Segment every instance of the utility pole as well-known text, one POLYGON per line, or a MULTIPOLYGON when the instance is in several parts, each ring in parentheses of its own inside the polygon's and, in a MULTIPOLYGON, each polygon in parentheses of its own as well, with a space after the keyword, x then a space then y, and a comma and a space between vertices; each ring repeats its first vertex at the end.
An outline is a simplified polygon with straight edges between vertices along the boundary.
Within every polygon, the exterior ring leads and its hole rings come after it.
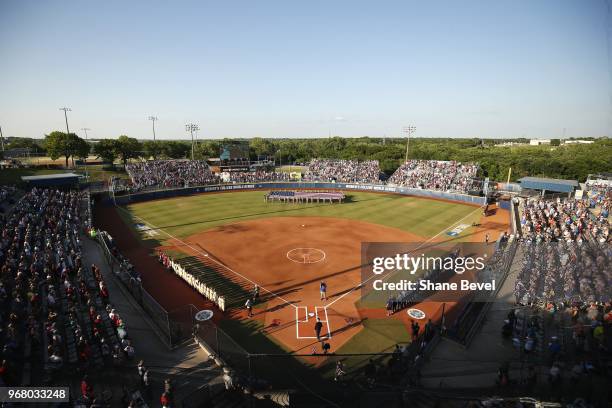
POLYGON ((194 160, 194 132, 199 130, 199 126, 196 124, 192 123, 189 123, 185 125, 185 127, 186 131, 190 132, 191 136, 192 144, 192 150, 191 159, 194 160))
POLYGON ((67 116, 67 112, 72 110, 70 109, 72 108, 64 107, 63 108, 59 108, 59 110, 64 111, 65 117, 65 119, 67 134, 71 133, 69 131, 69 129, 67 116))
POLYGON ((153 137, 153 139, 154 143, 156 139, 155 128, 155 121, 156 121, 159 119, 155 116, 149 116, 148 119, 152 121, 153 137))
POLYGON ((405 133, 407 137, 406 151, 405 156, 405 162, 409 161, 408 160, 409 150, 409 143, 412 133, 416 131, 416 127, 411 125, 403 128, 403 133, 405 133))
POLYGON ((5 150, 3 134, 2 133, 1 125, 0 127, 0 139, 1 151, 4 151, 5 150))

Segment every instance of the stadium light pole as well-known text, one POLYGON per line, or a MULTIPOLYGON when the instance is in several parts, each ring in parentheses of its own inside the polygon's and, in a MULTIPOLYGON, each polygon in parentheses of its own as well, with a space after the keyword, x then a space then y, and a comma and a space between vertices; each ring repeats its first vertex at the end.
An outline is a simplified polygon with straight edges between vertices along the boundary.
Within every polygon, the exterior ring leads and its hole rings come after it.
POLYGON ((2 129, 0 125, 0 139, 1 151, 3 151, 5 150, 3 134, 2 133, 2 129))
POLYGON ((409 143, 412 133, 416 131, 416 127, 411 125, 403 128, 403 134, 404 132, 407 136, 407 140, 405 158, 405 162, 409 161, 408 160, 409 150, 409 143))
POLYGON ((88 133, 86 133, 92 129, 88 128, 84 127, 86 128, 81 128, 81 130, 83 130, 85 134, 86 138, 87 141, 88 139, 88 133))
POLYGON ((155 121, 156 121, 159 119, 155 116, 149 116, 147 119, 152 121, 153 140, 154 142, 156 141, 155 126, 155 121))
MULTIPOLYGON (((88 139, 88 131, 92 129, 85 127, 80 129, 84 131, 86 137, 86 141, 89 148, 88 139)), ((86 177, 88 177, 88 175, 87 166, 86 168, 85 166, 86 177)), ((88 157, 85 157, 84 164, 86 166, 87 160, 88 157)), ((88 150, 87 156, 89 155, 89 151, 88 150)))
POLYGON ((194 132, 198 130, 199 130, 199 126, 197 124, 191 123, 189 123, 185 125, 185 127, 186 131, 190 132, 192 141, 192 150, 191 159, 194 160, 194 132))
POLYGON ((60 111, 64 111, 65 116, 65 120, 67 132, 68 135, 70 133, 69 130, 67 115, 67 112, 72 110, 70 109, 72 108, 65 107, 59 108, 60 111))
POLYGON ((93 129, 85 127, 80 129, 84 131, 86 138, 87 143, 88 141, 88 134, 87 132, 93 129))

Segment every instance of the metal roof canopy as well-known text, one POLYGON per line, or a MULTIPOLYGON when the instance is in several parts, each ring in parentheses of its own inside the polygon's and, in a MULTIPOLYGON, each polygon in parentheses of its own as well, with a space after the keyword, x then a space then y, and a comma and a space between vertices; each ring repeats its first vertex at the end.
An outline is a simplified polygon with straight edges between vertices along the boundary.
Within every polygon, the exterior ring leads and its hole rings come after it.
POLYGON ((73 173, 55 173, 57 174, 52 174, 32 176, 21 176, 22 181, 26 182, 33 186, 42 187, 67 187, 76 186, 81 176, 77 174, 73 173))
POLYGON ((51 174, 32 176, 23 176, 20 178, 24 181, 33 181, 46 180, 57 179, 76 178, 80 177, 80 175, 73 173, 57 173, 55 174, 51 174))
POLYGON ((570 180, 546 178, 534 177, 524 177, 518 180, 521 184, 521 187, 525 189, 542 190, 558 192, 570 193, 580 188, 580 186, 577 180, 570 180))

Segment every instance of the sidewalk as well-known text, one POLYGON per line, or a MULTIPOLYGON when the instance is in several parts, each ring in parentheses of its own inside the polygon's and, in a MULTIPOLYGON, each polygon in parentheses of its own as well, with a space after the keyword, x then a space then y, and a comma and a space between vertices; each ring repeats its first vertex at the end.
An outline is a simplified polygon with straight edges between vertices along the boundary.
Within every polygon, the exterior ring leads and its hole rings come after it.
POLYGON ((134 383, 138 383, 137 365, 139 360, 144 360, 146 366, 149 370, 151 381, 151 397, 147 400, 153 408, 160 406, 159 398, 163 390, 163 382, 165 378, 170 378, 174 384, 175 396, 175 402, 178 406, 183 399, 205 384, 210 384, 212 389, 223 386, 221 369, 215 365, 195 342, 188 341, 173 350, 169 349, 160 339, 148 318, 131 296, 112 275, 101 249, 97 243, 88 238, 82 237, 84 267, 89 267, 93 263, 100 267, 110 293, 110 299, 111 303, 125 321, 128 333, 136 350, 136 357, 121 370, 123 375, 133 373, 134 383))

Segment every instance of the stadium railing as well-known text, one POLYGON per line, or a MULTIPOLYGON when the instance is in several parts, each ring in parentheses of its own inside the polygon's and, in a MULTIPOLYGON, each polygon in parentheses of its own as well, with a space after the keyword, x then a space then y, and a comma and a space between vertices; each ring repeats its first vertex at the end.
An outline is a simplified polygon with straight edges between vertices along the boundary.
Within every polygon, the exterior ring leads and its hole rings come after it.
POLYGON ((489 263, 489 270, 492 275, 491 278, 496 281, 496 286, 494 291, 481 291, 476 295, 467 301, 464 308, 446 332, 445 337, 456 342, 467 348, 477 333, 486 315, 490 309, 506 279, 509 273, 518 245, 518 241, 512 235, 505 244, 499 240, 496 243, 497 258, 495 263, 489 263))
MULTIPOLYGON (((104 237, 105 232, 100 232, 96 235, 96 239, 102 249, 110 269, 111 269, 111 274, 141 307, 158 329, 159 336, 170 349, 174 347, 189 337, 189 329, 185 330, 184 325, 177 319, 171 318, 171 314, 164 308, 143 288, 139 278, 133 275, 129 271, 129 266, 125 263, 117 259, 109 248, 104 237)), ((179 315, 181 311, 177 309, 172 314, 179 315)), ((184 309, 189 313, 191 313, 187 304, 184 309)))

